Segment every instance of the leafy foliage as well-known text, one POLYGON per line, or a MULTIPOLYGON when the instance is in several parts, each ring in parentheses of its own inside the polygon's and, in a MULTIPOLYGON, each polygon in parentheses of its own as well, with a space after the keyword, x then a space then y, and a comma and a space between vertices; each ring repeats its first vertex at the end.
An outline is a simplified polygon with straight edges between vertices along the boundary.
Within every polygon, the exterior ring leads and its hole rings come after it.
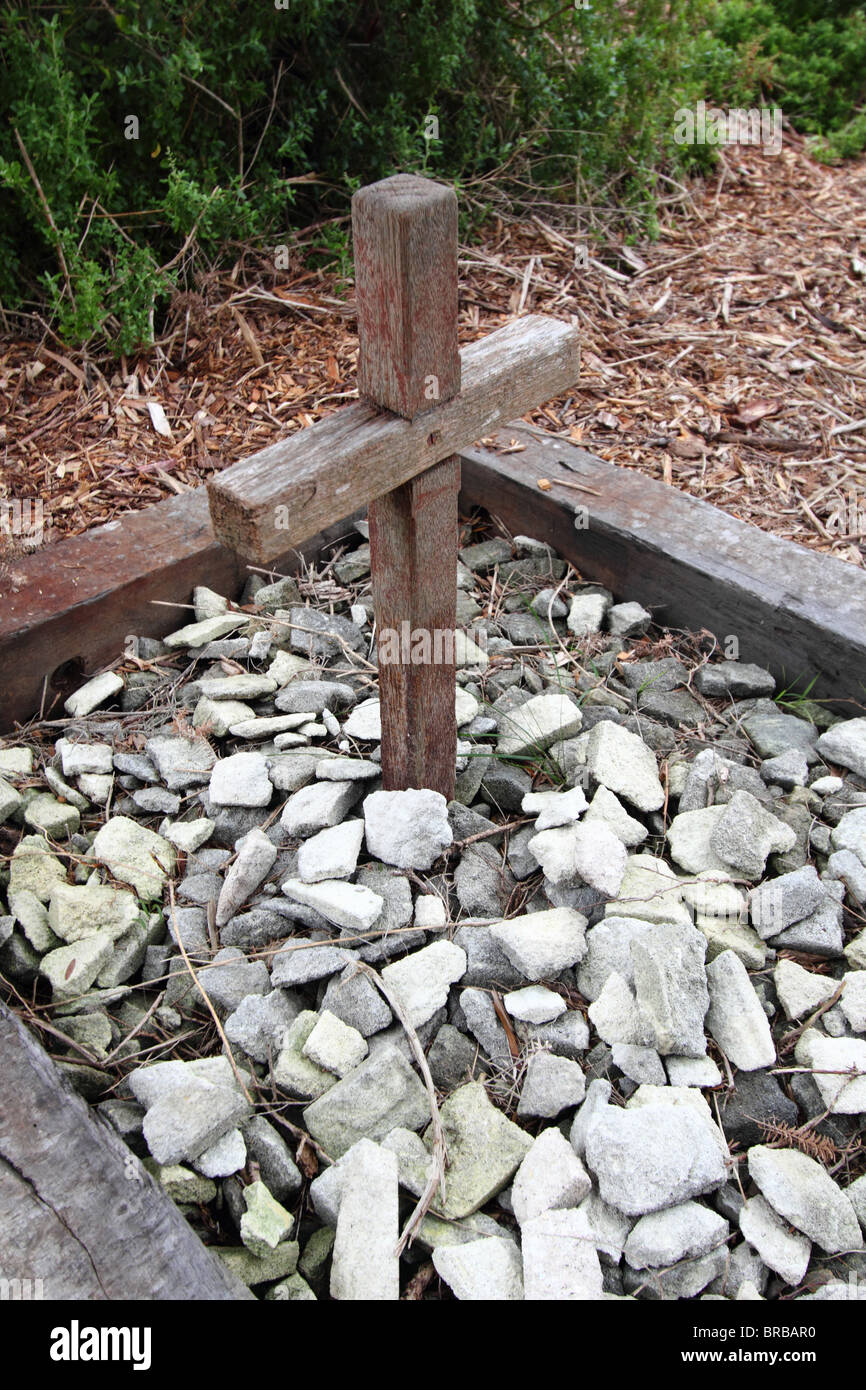
POLYGON ((242 244, 268 248, 291 239, 290 228, 319 223, 319 251, 347 273, 350 259, 345 220, 353 188, 403 169, 448 178, 459 190, 465 230, 485 216, 490 185, 549 190, 547 196, 571 204, 588 194, 618 199, 651 234, 658 175, 710 164, 713 150, 673 142, 674 111, 701 98, 742 104, 782 93, 786 114, 822 139, 827 158, 848 155, 866 143, 866 117, 855 111, 865 92, 866 16, 860 0, 631 0, 571 0, 297 0, 107 0, 85 6, 0 0, 0 299, 5 307, 48 312, 58 335, 70 343, 108 342, 116 353, 148 346, 174 291, 198 287, 203 272, 242 244))

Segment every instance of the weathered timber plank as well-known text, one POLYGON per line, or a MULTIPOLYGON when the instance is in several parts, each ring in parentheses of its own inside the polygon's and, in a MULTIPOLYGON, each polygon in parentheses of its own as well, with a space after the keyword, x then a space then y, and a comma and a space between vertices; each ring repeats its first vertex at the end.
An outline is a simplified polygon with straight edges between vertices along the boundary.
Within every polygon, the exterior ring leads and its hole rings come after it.
POLYGON ((579 374, 578 330, 556 320, 528 315, 511 323, 462 350, 462 394, 409 421, 358 402, 228 468, 208 484, 213 528, 222 545, 264 563, 310 536, 344 512, 366 504, 502 425, 505 421, 571 387, 579 374))
POLYGON ((409 419, 431 408, 436 402, 454 397, 460 391, 460 358, 458 349, 457 200, 453 189, 424 178, 402 174, 359 189, 352 198, 352 212, 359 349, 357 378, 359 398, 409 419))
MULTIPOLYGON (((14 563, 22 585, 4 592, 0 604, 0 731, 5 731, 38 715, 47 676, 46 711, 58 694, 50 678, 69 662, 80 663, 81 675, 90 674, 118 658, 128 633, 160 637, 188 621, 188 614, 160 603, 190 603, 193 586, 202 583, 232 598, 237 597, 248 572, 243 559, 216 543, 210 523, 206 490, 204 486, 52 546, 14 563)), ((348 520, 300 548, 306 559, 314 558, 329 541, 352 531, 348 520)), ((283 573, 293 572, 300 562, 294 553, 279 558, 274 564, 283 573)))
POLYGON ((373 564, 373 594, 378 626, 380 708, 382 712, 382 764, 384 789, 430 788, 453 800, 456 756, 455 669, 450 638, 456 627, 456 586, 450 575, 456 573, 460 461, 452 456, 369 505, 371 549, 379 564, 373 564), (398 661, 389 660, 383 633, 390 632, 402 639, 404 622, 410 639, 407 661, 401 639, 398 661), (422 638, 412 662, 411 633, 422 638), (444 660, 435 661, 437 634, 444 660))
MULTIPOLYGON (((801 671, 820 672, 814 693, 823 698, 862 698, 866 681, 866 576, 857 568, 738 522, 712 506, 562 443, 540 441, 517 421, 501 430, 501 444, 519 435, 527 452, 503 457, 485 449, 463 449, 461 506, 481 505, 503 518, 515 533, 534 534, 559 548, 589 577, 607 583, 620 598, 636 597, 657 606, 659 620, 690 628, 706 626, 718 635, 740 634, 742 660, 764 661, 781 680, 801 671), (537 477, 578 479, 582 476, 601 496, 556 489, 544 494, 537 489, 537 477), (574 531, 575 508, 589 507, 589 530, 574 531), (581 469, 580 475, 556 465, 564 449, 581 469), (723 555, 717 553, 722 532, 731 537, 723 555)), ((0 732, 38 713, 44 677, 78 656, 88 674, 117 657, 127 632, 160 636, 177 626, 183 615, 152 604, 151 597, 187 604, 197 582, 237 595, 245 572, 237 557, 217 544, 208 520, 205 488, 122 518, 107 536, 101 527, 15 563, 26 582, 18 592, 4 592, 0 604, 0 732)), ((323 537, 350 534, 349 520, 323 537)), ((288 574, 294 556, 274 564, 288 574)))
POLYGON ((528 533, 551 544, 587 578, 607 585, 620 599, 635 599, 652 609, 658 621, 667 626, 710 630, 721 641, 731 634, 738 639, 740 659, 767 666, 783 686, 818 678, 811 694, 837 704, 838 712, 852 717, 860 711, 850 701, 866 702, 866 574, 855 566, 776 537, 640 473, 623 470, 558 439, 541 439, 515 422, 497 437, 503 446, 514 437, 526 446, 523 453, 502 456, 483 449, 462 450, 462 503, 488 507, 515 533, 528 533), (556 487, 556 478, 585 482, 600 495, 556 487), (575 519, 581 507, 587 510, 588 529, 575 529, 575 519), (543 476, 555 482, 551 492, 540 492, 536 481, 543 476), (571 469, 558 461, 568 458, 571 469))
POLYGON ((0 1002, 0 1266, 3 1279, 43 1280, 43 1297, 54 1300, 246 1300, 254 1297, 199 1240, 175 1205, 108 1124, 101 1123, 22 1023, 0 1002))

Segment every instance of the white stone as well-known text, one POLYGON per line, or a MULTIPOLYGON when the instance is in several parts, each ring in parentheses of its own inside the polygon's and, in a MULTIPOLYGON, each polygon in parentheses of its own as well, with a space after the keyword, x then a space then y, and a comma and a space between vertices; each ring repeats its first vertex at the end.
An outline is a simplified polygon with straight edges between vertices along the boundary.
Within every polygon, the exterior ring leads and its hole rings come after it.
POLYGON ((764 1263, 782 1277, 787 1285, 796 1286, 800 1284, 807 1270, 811 1252, 811 1242, 806 1236, 792 1232, 764 1197, 760 1195, 747 1200, 740 1210, 738 1220, 743 1236, 756 1251, 764 1263))
POLYGON ((301 1047, 302 1054, 318 1066, 342 1078, 360 1064, 368 1054, 368 1044, 362 1034, 356 1029, 346 1024, 327 1009, 322 1009, 317 1022, 301 1047))
POLYGON ((420 894, 415 902, 414 915, 414 924, 419 927, 428 928, 435 928, 444 926, 447 920, 446 906, 442 899, 436 894, 420 894))
POLYGON ((570 908, 555 908, 548 910, 531 913, 509 920, 502 920, 491 925, 490 933, 515 968, 528 980, 535 981, 556 977, 561 971, 582 960, 586 950, 585 933, 587 918, 570 908))
POLYGON ((553 742, 571 737, 579 732, 582 724, 582 715, 578 706, 567 695, 547 693, 532 697, 510 714, 499 715, 499 730, 497 746, 497 757, 513 757, 545 751, 553 742))
POLYGON ((710 871, 730 875, 730 866, 718 856, 711 846, 711 838, 725 810, 724 805, 715 805, 700 809, 682 812, 673 818, 667 830, 667 838, 672 859, 688 874, 695 875, 710 871))
POLYGON ((298 851, 298 875, 304 882, 316 882, 328 879, 348 878, 355 871, 364 835, 364 821, 355 819, 321 830, 303 843, 298 851))
POLYGON ((187 854, 193 853, 209 840, 216 828, 214 821, 206 817, 201 817, 191 821, 181 822, 164 821, 160 827, 160 833, 180 850, 187 854))
POLYGON ((713 1088, 721 1083, 723 1078, 717 1065, 710 1056, 697 1058, 668 1056, 664 1059, 670 1085, 676 1087, 701 1087, 713 1088))
POLYGON ((549 1022, 566 1012, 567 1006, 561 995, 540 985, 532 985, 516 991, 511 991, 503 996, 503 1006, 510 1016, 522 1021, 537 1024, 549 1022))
POLYGON ((589 1008, 588 1016, 600 1037, 610 1045, 618 1043, 641 1047, 652 1047, 655 1041, 655 1030, 640 1008, 633 990, 624 978, 616 971, 612 971, 608 976, 601 991, 589 1008))
POLYGON ((643 853, 629 856, 624 875, 615 901, 607 904, 605 910, 606 917, 614 916, 657 923, 691 925, 691 914, 682 900, 684 887, 668 864, 662 859, 643 853))
POLYGON ((264 807, 269 804, 274 790, 269 778, 266 760, 262 754, 253 752, 242 752, 217 761, 211 773, 209 788, 209 799, 216 806, 264 807))
POLYGON ((340 823, 354 804, 359 794, 357 785, 350 782, 346 783, 317 781, 303 787, 290 796, 283 809, 279 823, 289 838, 303 838, 340 823))
POLYGON ((840 722, 822 734, 817 741, 817 750, 827 762, 844 767, 862 778, 866 778, 866 718, 861 717, 840 722))
POLYGON ((192 1160, 192 1166, 200 1173, 209 1178, 218 1178, 231 1176, 245 1166, 247 1155, 246 1145, 240 1129, 233 1129, 223 1136, 201 1154, 192 1160))
POLYGON ((248 615, 239 613, 230 614, 224 613, 220 615, 211 616, 183 627, 167 635, 162 639, 165 645, 173 650, 188 648, 202 647, 225 636, 249 621, 248 615))
POLYGON ((854 1033, 866 1032, 866 970, 847 971, 843 977, 844 987, 840 1002, 840 1007, 854 1033))
POLYGON ((551 1208, 576 1207, 591 1191, 591 1180, 580 1158, 558 1128, 552 1127, 542 1131, 533 1142, 516 1173, 511 1191, 511 1198, 514 1215, 521 1225, 551 1208))
POLYGON ((827 1036, 816 1028, 810 1028, 801 1034, 795 1047, 795 1058, 799 1065, 813 1068, 813 1078, 826 1107, 834 1114, 866 1114, 866 1040, 843 1037, 836 1038, 827 1036), (850 1078, 842 1073, 849 1071, 854 1073, 850 1078))
POLYGON ((611 599, 603 594, 591 593, 578 593, 572 600, 567 619, 567 627, 575 636, 586 636, 600 631, 606 614, 611 606, 611 599))
POLYGON ((115 672, 107 672, 92 678, 64 701, 64 708, 69 715, 74 718, 84 717, 124 688, 124 680, 115 672))
POLYGON ((790 959, 784 958, 775 966, 773 977, 777 995, 788 1019, 795 1020, 813 1012, 833 994, 837 987, 837 982, 831 978, 808 971, 790 959))
POLYGON ((590 731, 586 750, 586 764, 595 781, 643 811, 657 810, 664 805, 664 791, 659 779, 655 755, 638 736, 609 720, 603 720, 590 731))
POLYGON ((560 826, 570 825, 576 822, 587 807, 587 801, 583 790, 579 785, 567 791, 530 792, 523 796, 521 806, 524 814, 537 816, 535 828, 537 832, 560 826))
POLYGON ((640 1215, 671 1207, 721 1186, 727 1175, 725 1156, 713 1131, 715 1127, 690 1105, 654 1103, 626 1109, 606 1105, 592 1117, 586 1135, 586 1166, 596 1175, 601 1199, 628 1215, 640 1215))
POLYGON ((94 743, 73 742, 61 737, 54 746, 61 757, 64 778, 69 778, 84 773, 112 774, 113 770, 113 758, 111 746, 105 743, 94 743))
POLYGON ((439 940, 382 968, 382 979, 396 994, 405 1008, 412 1026, 417 1028, 432 1018, 435 1013, 447 1003, 450 986, 460 980, 467 970, 467 959, 465 950, 450 941, 439 940))
POLYGON ((453 841, 453 834, 448 819, 446 799, 439 792, 423 789, 408 789, 401 791, 381 791, 372 793, 365 798, 363 805, 368 852, 385 863, 401 867, 427 870, 453 841))
POLYGON ((399 1198, 397 1157, 369 1139, 361 1139, 342 1156, 339 1179, 340 1193, 330 1279, 331 1297, 341 1301, 395 1301, 400 1298, 399 1261, 396 1252, 399 1230, 399 1198))
POLYGON ((384 905, 384 898, 365 887, 340 880, 323 881, 316 884, 305 884, 301 879, 288 879, 282 885, 282 892, 292 900, 314 908, 330 922, 357 932, 363 932, 369 929, 378 918, 384 905))
POLYGON ((706 1018, 706 1028, 732 1064, 740 1070, 751 1071, 774 1065, 776 1061, 776 1053, 768 1019, 741 960, 732 950, 726 950, 709 963, 706 970, 711 1003, 706 1018))
POLYGON ((697 1202, 690 1200, 670 1208, 643 1216, 633 1228, 625 1244, 625 1258, 629 1265, 636 1270, 672 1265, 681 1260, 699 1258, 724 1242, 729 1234, 728 1222, 716 1212, 697 1202))
POLYGON ((617 797, 607 787, 600 785, 597 789, 583 819, 584 826, 595 822, 604 823, 628 849, 634 849, 646 840, 649 832, 641 822, 628 814, 617 797))
POLYGON ((541 866, 547 879, 558 886, 572 887, 579 882, 586 882, 610 898, 619 892, 628 859, 626 848, 618 837, 602 821, 589 824, 575 824, 542 831, 528 840, 528 848, 541 866))
POLYGON ((571 1059, 557 1056, 549 1052, 541 1051, 531 1055, 528 1063, 517 1111, 518 1118, 540 1117, 554 1119, 565 1110, 576 1106, 584 1099, 586 1088, 585 1076, 579 1064, 571 1059))
POLYGON ((460 1301, 509 1301, 522 1300, 524 1296, 521 1255, 513 1241, 504 1237, 487 1237, 459 1245, 442 1245, 434 1248, 432 1258, 435 1269, 460 1301))
POLYGON ((521 1231, 523 1266, 524 1296, 527 1301, 595 1301, 603 1298, 603 1278, 596 1247, 597 1236, 585 1211, 581 1209, 551 1209, 523 1223, 521 1231))
POLYGON ((95 836, 91 849, 93 859, 109 868, 115 878, 131 885, 139 897, 147 901, 161 898, 166 879, 174 870, 176 862, 176 850, 166 839, 127 817, 115 816, 108 820, 95 836))

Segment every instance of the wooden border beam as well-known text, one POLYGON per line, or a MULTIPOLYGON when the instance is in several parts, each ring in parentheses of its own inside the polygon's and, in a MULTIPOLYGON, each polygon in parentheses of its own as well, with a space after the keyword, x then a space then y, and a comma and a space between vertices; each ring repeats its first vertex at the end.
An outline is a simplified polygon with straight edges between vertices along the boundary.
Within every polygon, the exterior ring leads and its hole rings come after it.
MULTIPOLYGON (((765 533, 675 489, 603 461, 558 439, 541 439, 517 422, 504 427, 497 439, 504 449, 514 437, 526 446, 520 454, 499 454, 481 447, 462 451, 461 506, 482 505, 516 533, 532 534, 552 544, 589 579, 605 583, 618 595, 652 605, 661 623, 739 636, 741 657, 768 666, 780 682, 818 675, 812 694, 851 714, 847 699, 866 700, 866 574, 855 566, 765 533), (557 477, 589 484, 600 496, 555 486, 557 477), (575 530, 577 508, 587 507, 588 529, 575 530), (537 489, 539 476, 555 481, 550 493, 537 489), (565 457, 580 471, 564 466, 565 457)), ((49 679, 64 663, 79 661, 82 679, 118 657, 127 633, 161 636, 180 625, 181 613, 155 605, 153 599, 189 604, 193 587, 200 583, 237 597, 246 573, 242 560, 216 543, 209 521, 206 490, 201 488, 57 544, 15 563, 23 584, 0 601, 0 733, 37 715, 45 678, 49 679)), ((300 548, 309 559, 352 532, 349 519, 300 548)), ((275 562, 275 569, 287 574, 297 567, 296 555, 275 562)))

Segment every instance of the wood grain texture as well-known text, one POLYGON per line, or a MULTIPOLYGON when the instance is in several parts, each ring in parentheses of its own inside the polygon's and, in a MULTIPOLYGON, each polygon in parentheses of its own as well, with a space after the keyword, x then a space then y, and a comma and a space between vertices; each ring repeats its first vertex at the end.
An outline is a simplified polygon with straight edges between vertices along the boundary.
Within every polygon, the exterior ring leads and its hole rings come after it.
POLYGON ((460 358, 458 349, 457 202, 453 189, 421 177, 401 174, 360 189, 352 198, 355 278, 359 335, 358 390, 361 399, 410 419, 458 393, 460 386, 460 358))
POLYGON ((510 529, 548 542, 587 579, 606 584, 620 601, 634 599, 651 608, 659 624, 695 630, 706 627, 722 643, 730 634, 738 638, 740 660, 768 667, 782 689, 799 680, 801 690, 816 676, 812 694, 849 719, 861 714, 866 701, 866 574, 857 567, 762 531, 708 504, 637 472, 625 471, 561 440, 541 439, 515 422, 497 436, 502 445, 517 437, 525 452, 504 456, 480 448, 462 451, 462 506, 474 503, 495 512, 510 529), (556 477, 586 482, 599 496, 556 487, 556 477), (579 507, 587 509, 588 529, 574 529, 579 507), (553 490, 542 493, 537 486, 539 476, 553 480, 553 490))
POLYGON ((5 1006, 0 1004, 0 1235, 0 1275, 6 1279, 41 1279, 46 1300, 248 1300, 254 1297, 198 1239, 179 1210, 112 1129, 98 1119, 29 1032, 5 1006))
POLYGON ((508 420, 573 386, 579 373, 578 329, 549 318, 528 316, 512 322, 461 351, 462 386, 460 395, 409 421, 361 402, 345 407, 324 420, 224 470, 208 486, 213 530, 223 545, 263 564, 352 511, 471 444, 508 420))
POLYGON ((382 767, 384 789, 430 788, 453 800, 456 756, 455 679, 452 638, 456 625, 456 576, 458 532, 459 459, 451 457, 370 504, 369 511, 373 594, 379 642, 379 683, 382 718, 382 767), (382 634, 387 631, 400 635, 400 662, 385 661, 382 634), (421 634, 422 642, 412 648, 411 633, 421 634), (428 659, 412 662, 420 654, 428 659))

